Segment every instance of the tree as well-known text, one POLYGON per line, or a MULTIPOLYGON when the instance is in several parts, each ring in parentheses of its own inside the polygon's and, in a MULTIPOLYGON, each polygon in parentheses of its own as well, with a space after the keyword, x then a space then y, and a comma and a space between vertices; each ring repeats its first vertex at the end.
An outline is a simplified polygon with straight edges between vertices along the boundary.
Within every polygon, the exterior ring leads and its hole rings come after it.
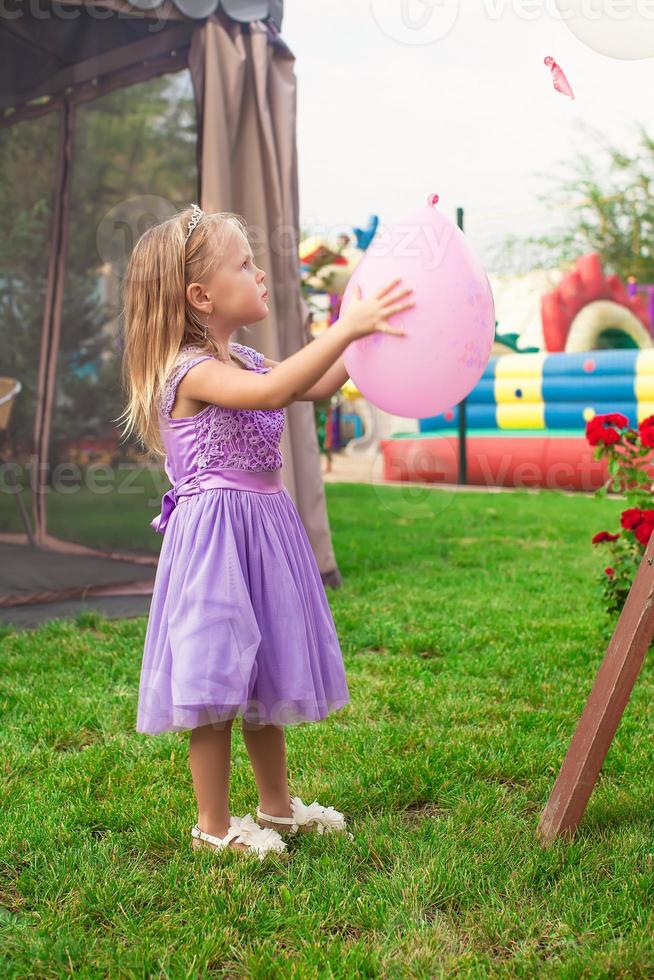
POLYGON ((636 129, 641 144, 633 155, 607 143, 601 132, 585 127, 596 148, 558 166, 556 174, 570 174, 562 180, 554 179, 554 191, 537 196, 539 200, 561 213, 563 220, 559 228, 545 235, 520 238, 511 235, 499 250, 493 265, 508 272, 518 273, 541 267, 570 266, 578 256, 591 251, 597 251, 607 272, 616 273, 625 279, 632 274, 641 283, 654 283, 654 197, 651 192, 654 179, 654 140, 640 123, 636 129))

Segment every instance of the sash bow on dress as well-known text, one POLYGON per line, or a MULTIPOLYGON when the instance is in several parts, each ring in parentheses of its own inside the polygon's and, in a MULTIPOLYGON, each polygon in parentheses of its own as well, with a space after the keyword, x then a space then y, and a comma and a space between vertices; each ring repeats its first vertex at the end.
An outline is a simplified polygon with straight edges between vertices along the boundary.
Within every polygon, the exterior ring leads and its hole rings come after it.
POLYGON ((151 527, 157 532, 163 534, 170 518, 180 499, 213 489, 233 489, 264 493, 274 493, 283 490, 282 467, 275 470, 258 471, 235 468, 207 468, 181 478, 162 496, 161 511, 151 522, 151 527))

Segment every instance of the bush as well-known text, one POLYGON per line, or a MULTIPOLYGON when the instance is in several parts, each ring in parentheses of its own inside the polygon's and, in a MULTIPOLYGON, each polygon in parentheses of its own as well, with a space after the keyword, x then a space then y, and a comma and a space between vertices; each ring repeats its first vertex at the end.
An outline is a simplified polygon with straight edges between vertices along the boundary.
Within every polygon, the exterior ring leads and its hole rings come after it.
POLYGON ((619 532, 613 533, 603 530, 593 536, 592 545, 604 545, 611 554, 601 578, 604 603, 608 614, 621 612, 654 527, 654 509, 652 505, 652 486, 647 459, 654 447, 654 415, 648 417, 640 423, 637 430, 629 427, 627 417, 619 412, 596 416, 586 424, 586 438, 594 450, 594 459, 607 458, 609 479, 594 495, 599 496, 606 495, 610 486, 613 492, 625 493, 628 506, 621 514, 619 532))

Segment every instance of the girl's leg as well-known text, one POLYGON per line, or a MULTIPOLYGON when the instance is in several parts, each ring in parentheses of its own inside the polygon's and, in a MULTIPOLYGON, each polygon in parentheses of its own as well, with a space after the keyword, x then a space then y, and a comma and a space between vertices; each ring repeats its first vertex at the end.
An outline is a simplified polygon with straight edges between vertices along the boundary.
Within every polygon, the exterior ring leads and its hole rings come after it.
MULTIPOLYGON (((224 838, 229 829, 229 791, 232 719, 223 723, 214 725, 210 724, 192 729, 189 746, 189 761, 198 807, 198 816, 197 825, 201 831, 224 838)), ((247 845, 231 841, 229 846, 245 850, 247 845)), ((193 841, 194 846, 198 846, 199 842, 193 841)), ((209 842, 202 842, 201 846, 205 846, 209 842)))
MULTIPOLYGON (((244 742, 252 765, 259 795, 259 806, 261 810, 273 816, 292 816, 290 796, 288 784, 284 727, 270 724, 262 726, 257 726, 243 720, 242 726, 244 742)), ((259 821, 264 826, 270 825, 268 821, 259 821)))

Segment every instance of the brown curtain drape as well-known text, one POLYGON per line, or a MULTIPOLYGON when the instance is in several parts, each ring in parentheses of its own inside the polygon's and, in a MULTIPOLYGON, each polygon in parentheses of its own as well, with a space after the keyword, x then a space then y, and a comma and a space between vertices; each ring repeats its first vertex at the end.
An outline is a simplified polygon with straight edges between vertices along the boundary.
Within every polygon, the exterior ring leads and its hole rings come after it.
MULTIPOLYGON (((189 68, 192 75, 198 111, 198 168, 200 176, 200 203, 205 211, 233 211, 247 219, 258 264, 266 270, 270 297, 268 318, 253 327, 236 332, 239 342, 255 347, 271 359, 282 360, 311 341, 309 311, 300 291, 298 250, 299 206, 296 130, 296 81, 293 56, 272 23, 256 22, 246 25, 234 22, 218 12, 195 30, 189 50, 189 68)), ((287 408, 287 421, 282 445, 284 483, 297 508, 308 535, 324 582, 335 587, 341 582, 333 550, 326 509, 312 402, 297 402, 287 408)))

